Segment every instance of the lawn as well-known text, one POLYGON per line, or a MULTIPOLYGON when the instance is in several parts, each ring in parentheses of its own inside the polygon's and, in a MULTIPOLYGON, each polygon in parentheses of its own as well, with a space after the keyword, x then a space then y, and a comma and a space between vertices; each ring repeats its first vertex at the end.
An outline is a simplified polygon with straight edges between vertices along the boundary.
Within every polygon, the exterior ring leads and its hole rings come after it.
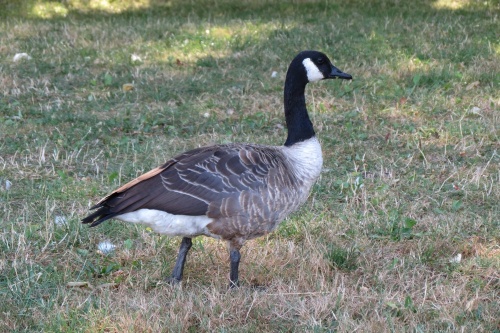
POLYGON ((0 300, 0 332, 500 332, 500 80, 499 1, 449 0, 299 1, 233 0, 113 0, 0 1, 0 300), (353 76, 353 82, 329 81, 308 85, 306 98, 311 117, 323 147, 324 169, 306 204, 269 236, 248 242, 243 249, 240 270, 241 288, 228 291, 229 259, 225 243, 210 238, 197 237, 188 258, 183 283, 175 287, 162 282, 173 267, 180 239, 161 236, 144 227, 112 220, 92 229, 79 223, 94 203, 117 187, 186 150, 205 145, 233 142, 249 142, 280 145, 285 139, 282 92, 286 68, 293 57, 303 49, 318 49, 328 54, 336 66, 353 76), (103 251, 102 241, 114 244, 113 251, 103 251))

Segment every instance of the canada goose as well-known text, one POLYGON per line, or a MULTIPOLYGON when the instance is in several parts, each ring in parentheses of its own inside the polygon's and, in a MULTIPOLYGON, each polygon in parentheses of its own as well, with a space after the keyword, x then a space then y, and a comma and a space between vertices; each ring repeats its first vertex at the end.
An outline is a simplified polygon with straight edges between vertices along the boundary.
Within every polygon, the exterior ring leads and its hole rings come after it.
POLYGON ((162 234, 183 237, 176 262, 169 280, 173 283, 181 281, 187 254, 192 244, 192 237, 203 235, 225 240, 229 243, 230 261, 230 287, 238 286, 238 270, 240 259, 240 249, 246 241, 266 234, 274 230, 283 219, 306 201, 312 186, 318 177, 322 167, 322 153, 306 108, 304 92, 307 83, 327 79, 352 79, 351 75, 344 73, 334 66, 325 54, 315 51, 303 51, 294 58, 288 68, 284 89, 284 106, 288 136, 283 146, 271 146, 251 144, 226 144, 193 149, 178 156, 124 185, 105 197, 90 209, 98 209, 81 221, 93 227, 113 217, 126 222, 143 224, 162 234))

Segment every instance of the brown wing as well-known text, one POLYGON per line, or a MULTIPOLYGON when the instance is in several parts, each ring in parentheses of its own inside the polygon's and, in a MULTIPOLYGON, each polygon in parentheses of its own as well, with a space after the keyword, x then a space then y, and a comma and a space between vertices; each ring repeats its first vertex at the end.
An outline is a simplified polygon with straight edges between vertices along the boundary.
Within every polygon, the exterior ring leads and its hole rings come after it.
POLYGON ((225 198, 235 196, 244 191, 251 191, 258 192, 260 187, 267 186, 267 176, 271 170, 284 161, 282 157, 274 148, 259 146, 233 145, 222 145, 191 150, 169 161, 162 166, 152 170, 124 185, 100 201, 91 209, 99 209, 81 221, 85 223, 91 223, 91 227, 115 216, 145 208, 165 211, 174 214, 196 216, 206 214, 209 205, 220 202, 225 198))

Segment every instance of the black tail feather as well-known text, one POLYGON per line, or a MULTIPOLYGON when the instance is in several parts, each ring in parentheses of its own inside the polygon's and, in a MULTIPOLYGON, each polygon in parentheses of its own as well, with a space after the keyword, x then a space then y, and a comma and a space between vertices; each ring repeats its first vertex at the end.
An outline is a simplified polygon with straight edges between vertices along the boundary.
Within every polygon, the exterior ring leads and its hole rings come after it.
POLYGON ((112 218, 118 214, 110 211, 109 207, 105 206, 100 206, 102 207, 95 207, 99 209, 81 220, 83 224, 89 224, 90 222, 90 227, 94 227, 98 225, 107 220, 112 218))

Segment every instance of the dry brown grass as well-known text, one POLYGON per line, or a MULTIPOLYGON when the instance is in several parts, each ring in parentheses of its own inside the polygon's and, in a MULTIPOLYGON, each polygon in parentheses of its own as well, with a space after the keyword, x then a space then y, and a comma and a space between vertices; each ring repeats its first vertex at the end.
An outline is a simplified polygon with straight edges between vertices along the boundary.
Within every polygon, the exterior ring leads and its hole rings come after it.
POLYGON ((169 2, 166 6, 144 1, 114 2, 104 9, 105 2, 71 2, 28 2, 4 4, 11 15, 0 14, 0 87, 0 303, 0 332, 333 332, 500 332, 500 186, 500 119, 498 89, 499 47, 495 32, 499 2, 423 1, 408 3, 381 0, 367 3, 242 1, 169 2), (282 83, 289 58, 305 47, 321 49, 334 57, 337 66, 356 77, 352 84, 327 83, 309 86, 307 94, 311 115, 324 148, 324 172, 304 208, 267 237, 249 242, 242 250, 241 289, 227 291, 228 257, 226 245, 211 239, 197 238, 188 259, 183 284, 175 288, 161 282, 172 268, 179 240, 159 236, 146 229, 114 221, 90 230, 79 223, 90 205, 106 193, 180 152, 202 145, 230 142, 282 143, 285 136, 281 106, 282 83), (109 256, 98 252, 96 244, 109 239, 117 248, 109 256), (17 52, 27 52, 33 59, 13 63, 12 58, 17 52), (132 82, 134 89, 124 93, 121 86, 132 82), (143 59, 133 63, 131 53, 143 59))

